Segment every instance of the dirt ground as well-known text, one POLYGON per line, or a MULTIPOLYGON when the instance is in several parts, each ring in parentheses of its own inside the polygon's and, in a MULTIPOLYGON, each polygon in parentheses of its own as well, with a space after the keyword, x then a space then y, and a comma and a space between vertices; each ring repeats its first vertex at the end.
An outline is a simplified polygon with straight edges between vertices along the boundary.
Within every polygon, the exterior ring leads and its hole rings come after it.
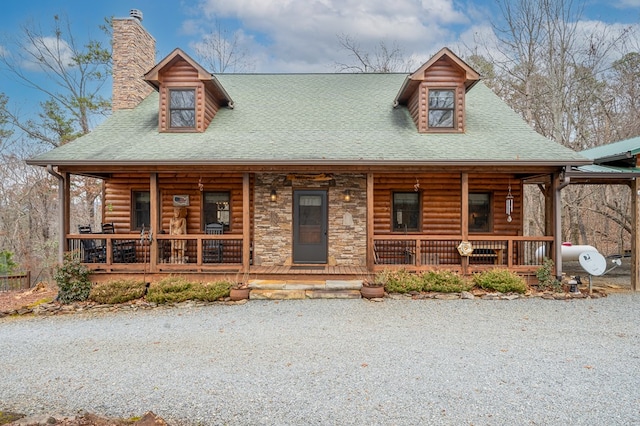
POLYGON ((50 302, 57 296, 57 287, 54 285, 49 285, 45 283, 39 283, 39 284, 27 290, 15 290, 4 292, 0 292, 0 312, 6 312, 16 310, 28 306, 32 306, 36 304, 50 302))

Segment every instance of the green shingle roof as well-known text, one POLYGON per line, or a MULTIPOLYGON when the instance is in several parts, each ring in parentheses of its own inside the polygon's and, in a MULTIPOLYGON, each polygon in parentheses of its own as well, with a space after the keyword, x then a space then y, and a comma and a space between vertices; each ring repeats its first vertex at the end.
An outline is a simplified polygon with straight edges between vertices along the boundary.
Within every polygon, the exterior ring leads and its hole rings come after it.
POLYGON ((90 134, 32 159, 29 163, 42 165, 95 164, 207 164, 347 163, 450 164, 482 163, 518 165, 527 163, 560 165, 589 163, 585 157, 536 133, 483 83, 476 84, 466 95, 466 132, 462 134, 419 134, 405 106, 393 108, 393 102, 407 74, 280 74, 258 75, 217 75, 218 80, 234 100, 234 109, 222 108, 204 133, 158 133, 158 94, 154 92, 135 109, 117 111, 90 134))

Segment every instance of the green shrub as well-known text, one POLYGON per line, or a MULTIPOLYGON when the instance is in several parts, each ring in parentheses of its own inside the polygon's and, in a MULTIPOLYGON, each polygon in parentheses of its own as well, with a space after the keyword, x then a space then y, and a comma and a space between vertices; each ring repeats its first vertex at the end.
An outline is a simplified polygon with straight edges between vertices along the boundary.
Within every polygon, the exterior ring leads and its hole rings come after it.
POLYGON ((473 283, 465 279, 456 273, 451 271, 444 271, 431 271, 423 273, 420 277, 422 282, 422 290, 428 292, 457 293, 470 290, 473 286, 473 283))
POLYGON ((146 285, 144 281, 127 280, 124 279, 120 280, 116 280, 94 285, 89 295, 89 300, 102 304, 115 304, 124 303, 141 298, 145 295, 146 289, 146 285))
POLYGON ((150 286, 145 299, 150 302, 159 304, 170 303, 177 303, 190 300, 214 301, 229 295, 233 282, 226 280, 222 280, 211 283, 202 283, 189 281, 182 277, 170 276, 150 286))
POLYGON ((90 272, 81 262, 78 254, 69 253, 65 253, 63 264, 57 266, 54 274, 54 278, 59 289, 57 297, 57 300, 65 304, 74 302, 87 300, 91 289, 91 283, 88 279, 90 272))
POLYGON ((6 274, 10 275, 14 272, 18 265, 18 264, 13 261, 13 257, 14 253, 8 250, 2 250, 0 253, 0 274, 6 274))
POLYGON ((212 302, 221 299, 221 298, 229 296, 231 288, 236 284, 229 281, 224 280, 222 281, 216 281, 212 283, 198 283, 196 286, 196 294, 195 299, 197 300, 208 301, 212 302))
POLYGON ((386 277, 385 290, 390 293, 399 293, 418 292, 422 291, 422 283, 419 277, 415 274, 409 272, 404 269, 397 270, 387 270, 382 272, 386 277))
POLYGON ((493 269, 478 273, 473 275, 473 282, 478 286, 486 290, 490 290, 505 293, 515 292, 516 293, 525 293, 527 288, 525 280, 521 277, 514 273, 505 269, 493 269))
POLYGON ((561 281, 560 283, 553 274, 554 263, 553 260, 545 257, 542 265, 536 272, 536 276, 539 282, 538 287, 539 290, 551 290, 557 292, 561 291, 562 287, 561 281))

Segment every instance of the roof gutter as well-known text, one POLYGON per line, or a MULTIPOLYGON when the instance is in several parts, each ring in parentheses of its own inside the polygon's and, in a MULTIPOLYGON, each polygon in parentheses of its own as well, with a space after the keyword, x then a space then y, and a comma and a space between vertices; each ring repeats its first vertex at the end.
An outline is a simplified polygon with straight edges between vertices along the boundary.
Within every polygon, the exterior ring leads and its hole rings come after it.
POLYGON ((593 160, 594 164, 601 165, 605 165, 615 163, 622 163, 631 167, 636 167, 637 163, 636 156, 629 151, 605 157, 597 158, 593 160))
POLYGON ((393 107, 396 108, 400 105, 399 99, 406 89, 410 81, 411 80, 410 75, 407 75, 400 89, 393 102, 393 107))
MULTIPOLYGON (((463 166, 510 166, 514 167, 531 166, 572 167, 592 164, 591 160, 577 160, 573 163, 567 164, 566 160, 552 161, 545 160, 535 161, 520 161, 513 159, 501 161, 480 161, 472 159, 467 160, 417 161, 389 160, 384 159, 376 160, 355 159, 339 160, 318 159, 294 160, 257 160, 235 159, 221 159, 216 161, 206 160, 197 160, 191 161, 179 160, 157 161, 131 161, 117 160, 90 162, 85 160, 63 161, 58 162, 56 166, 83 166, 83 168, 99 166, 222 166, 226 165, 243 166, 365 166, 438 166, 442 167, 463 166)), ((39 162, 35 160, 30 160, 26 163, 32 165, 47 166, 50 162, 39 162)))

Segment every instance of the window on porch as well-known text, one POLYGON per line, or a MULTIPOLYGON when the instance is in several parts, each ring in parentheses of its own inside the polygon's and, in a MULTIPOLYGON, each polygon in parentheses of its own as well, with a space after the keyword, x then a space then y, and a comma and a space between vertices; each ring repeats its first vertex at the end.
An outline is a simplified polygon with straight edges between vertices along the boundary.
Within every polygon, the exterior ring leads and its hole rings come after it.
POLYGON ((225 231, 229 231, 230 227, 230 192, 203 192, 203 213, 202 215, 204 223, 202 223, 202 229, 204 230, 206 224, 215 223, 219 223, 223 225, 225 231))
POLYGON ((469 232, 476 232, 480 233, 485 232, 491 232, 493 220, 492 221, 491 200, 491 193, 469 193, 469 232))
POLYGON ((150 191, 133 191, 132 196, 132 230, 141 230, 144 225, 147 229, 150 224, 150 191))
POLYGON ((418 232, 420 229, 420 194, 417 192, 393 192, 393 216, 392 220, 393 226, 393 232, 418 232))

